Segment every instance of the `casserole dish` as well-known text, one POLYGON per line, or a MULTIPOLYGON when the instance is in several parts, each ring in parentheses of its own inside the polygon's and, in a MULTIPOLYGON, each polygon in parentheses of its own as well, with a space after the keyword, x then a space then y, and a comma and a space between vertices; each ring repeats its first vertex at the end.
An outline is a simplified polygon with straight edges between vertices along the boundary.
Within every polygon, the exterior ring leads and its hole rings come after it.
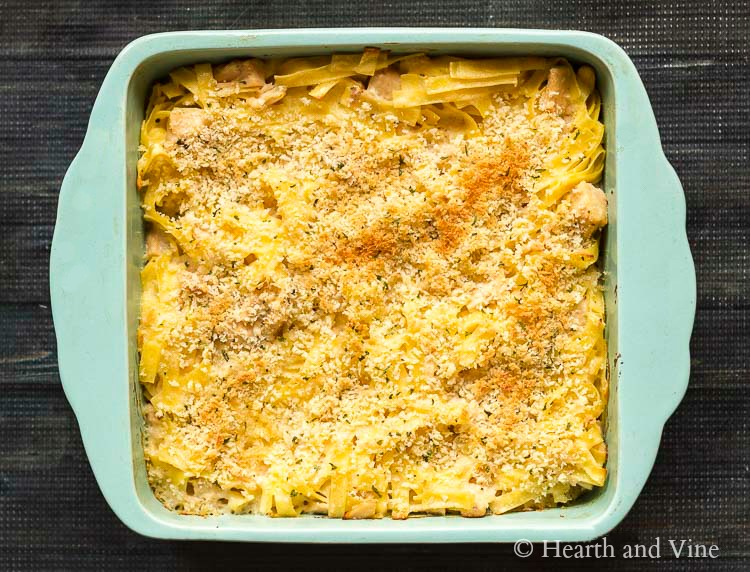
POLYGON ((684 228, 685 200, 678 179, 663 154, 649 100, 633 65, 621 49, 604 37, 578 32, 466 29, 356 29, 330 30, 170 33, 144 37, 127 46, 112 65, 94 106, 86 137, 63 182, 51 255, 50 280, 61 376, 65 392, 78 418, 85 448, 103 494, 119 518, 138 533, 161 538, 325 542, 468 542, 530 540, 582 541, 600 536, 618 524, 632 506, 652 467, 664 423, 685 393, 689 370, 688 344, 695 310, 695 276, 684 228), (479 56, 518 55, 560 56, 594 67, 602 96, 607 155, 603 185, 609 199, 609 226, 603 241, 611 392, 608 407, 606 439, 609 447, 608 478, 605 486, 565 508, 472 519, 441 517, 406 520, 342 521, 316 518, 276 519, 252 515, 200 517, 169 512, 156 500, 147 482, 142 445, 136 333, 139 313, 139 271, 143 262, 143 225, 135 179, 140 126, 150 84, 178 66, 205 61, 217 62, 239 57, 273 57, 359 51, 370 45, 398 52, 421 52, 479 56))

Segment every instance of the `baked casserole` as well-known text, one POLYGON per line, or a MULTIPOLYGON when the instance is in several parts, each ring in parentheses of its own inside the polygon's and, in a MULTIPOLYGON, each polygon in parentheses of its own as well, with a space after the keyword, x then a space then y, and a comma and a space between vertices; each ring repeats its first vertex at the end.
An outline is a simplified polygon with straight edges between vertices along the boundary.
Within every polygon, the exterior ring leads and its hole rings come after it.
POLYGON ((597 264, 600 232, 607 222, 607 200, 597 184, 604 164, 603 129, 593 70, 558 58, 512 57, 485 59, 400 54, 367 48, 364 53, 289 59, 249 59, 179 68, 154 86, 142 129, 138 181, 148 232, 138 342, 146 424, 145 449, 149 480, 158 499, 169 508, 187 514, 250 513, 289 517, 309 513, 348 518, 406 518, 411 515, 456 513, 471 517, 563 505, 606 479, 602 421, 608 390, 603 298, 597 264))

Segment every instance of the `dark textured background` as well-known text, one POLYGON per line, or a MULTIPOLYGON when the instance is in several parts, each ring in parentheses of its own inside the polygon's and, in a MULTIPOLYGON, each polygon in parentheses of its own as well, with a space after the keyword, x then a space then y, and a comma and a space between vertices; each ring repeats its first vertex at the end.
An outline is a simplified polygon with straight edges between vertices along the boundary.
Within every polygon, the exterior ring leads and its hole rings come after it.
MULTIPOLYGON (((746 2, 636 2, 514 0, 369 2, 233 2, 180 0, 127 2, 0 2, 0 420, 0 569, 191 569, 229 567, 424 568, 428 567, 499 568, 529 565, 533 568, 562 566, 561 560, 517 559, 509 546, 295 546, 165 542, 142 538, 126 529, 106 506, 86 461, 75 420, 59 384, 47 281, 49 251, 61 178, 83 139, 92 103, 111 61, 124 45, 140 35, 166 30, 387 25, 481 26, 580 29, 601 33, 618 42, 634 60, 651 97, 666 153, 681 177, 687 196, 689 237, 696 263, 699 287, 698 310, 692 343, 693 373, 686 399, 667 425, 655 469, 636 506, 608 540, 615 545, 672 538, 719 544, 719 561, 660 561, 666 569, 750 569, 750 438, 748 434, 750 354, 750 177, 749 72, 750 9, 746 2)), ((581 568, 632 568, 630 561, 578 562, 581 568)))

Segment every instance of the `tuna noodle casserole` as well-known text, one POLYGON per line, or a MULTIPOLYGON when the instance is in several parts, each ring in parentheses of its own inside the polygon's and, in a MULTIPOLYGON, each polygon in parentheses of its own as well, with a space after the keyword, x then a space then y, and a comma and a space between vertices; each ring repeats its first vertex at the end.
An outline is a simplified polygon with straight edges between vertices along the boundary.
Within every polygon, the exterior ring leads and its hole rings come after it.
POLYGON ((140 378, 144 391, 145 450, 150 482, 157 497, 170 509, 189 514, 248 513, 290 517, 309 512, 348 519, 455 513, 471 517, 556 506, 605 481, 606 450, 600 424, 607 397, 604 307, 597 262, 599 234, 607 219, 606 195, 595 187, 603 168, 602 127, 593 70, 558 59, 532 57, 485 59, 397 55, 370 48, 361 54, 262 61, 255 59, 177 69, 153 89, 142 131, 138 178, 148 235, 139 332, 140 378))

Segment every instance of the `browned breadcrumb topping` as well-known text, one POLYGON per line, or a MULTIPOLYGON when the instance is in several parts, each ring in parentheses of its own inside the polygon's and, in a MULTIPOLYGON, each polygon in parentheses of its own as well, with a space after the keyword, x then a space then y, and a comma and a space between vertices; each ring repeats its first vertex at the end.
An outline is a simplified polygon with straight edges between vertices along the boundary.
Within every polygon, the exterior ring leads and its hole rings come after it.
MULTIPOLYGON (((550 105, 529 115, 526 98, 513 91, 498 92, 476 135, 440 126, 411 126, 367 103, 328 108, 309 98, 303 88, 290 88, 278 103, 252 107, 229 95, 204 109, 175 109, 164 145, 165 160, 140 182, 149 190, 158 189, 157 211, 170 219, 171 235, 153 225, 148 238, 148 258, 162 264, 153 286, 145 286, 141 344, 157 337, 164 348, 155 384, 147 384, 147 452, 150 480, 162 502, 185 513, 276 512, 263 498, 264 491, 283 491, 302 512, 324 512, 336 488, 343 487, 349 517, 377 516, 381 500, 396 518, 417 511, 441 514, 452 507, 465 516, 482 516, 503 493, 520 488, 529 495, 524 507, 545 506, 573 498, 585 481, 580 471, 588 452, 579 446, 600 415, 603 367, 602 310, 592 307, 599 294, 599 270, 572 259, 594 247, 606 218, 606 198, 586 182, 555 205, 545 208, 534 189, 548 157, 573 136, 567 103, 562 113, 550 105), (600 339, 593 350, 581 336, 594 326, 600 339)), ((243 69, 223 70, 227 83, 243 69)))

